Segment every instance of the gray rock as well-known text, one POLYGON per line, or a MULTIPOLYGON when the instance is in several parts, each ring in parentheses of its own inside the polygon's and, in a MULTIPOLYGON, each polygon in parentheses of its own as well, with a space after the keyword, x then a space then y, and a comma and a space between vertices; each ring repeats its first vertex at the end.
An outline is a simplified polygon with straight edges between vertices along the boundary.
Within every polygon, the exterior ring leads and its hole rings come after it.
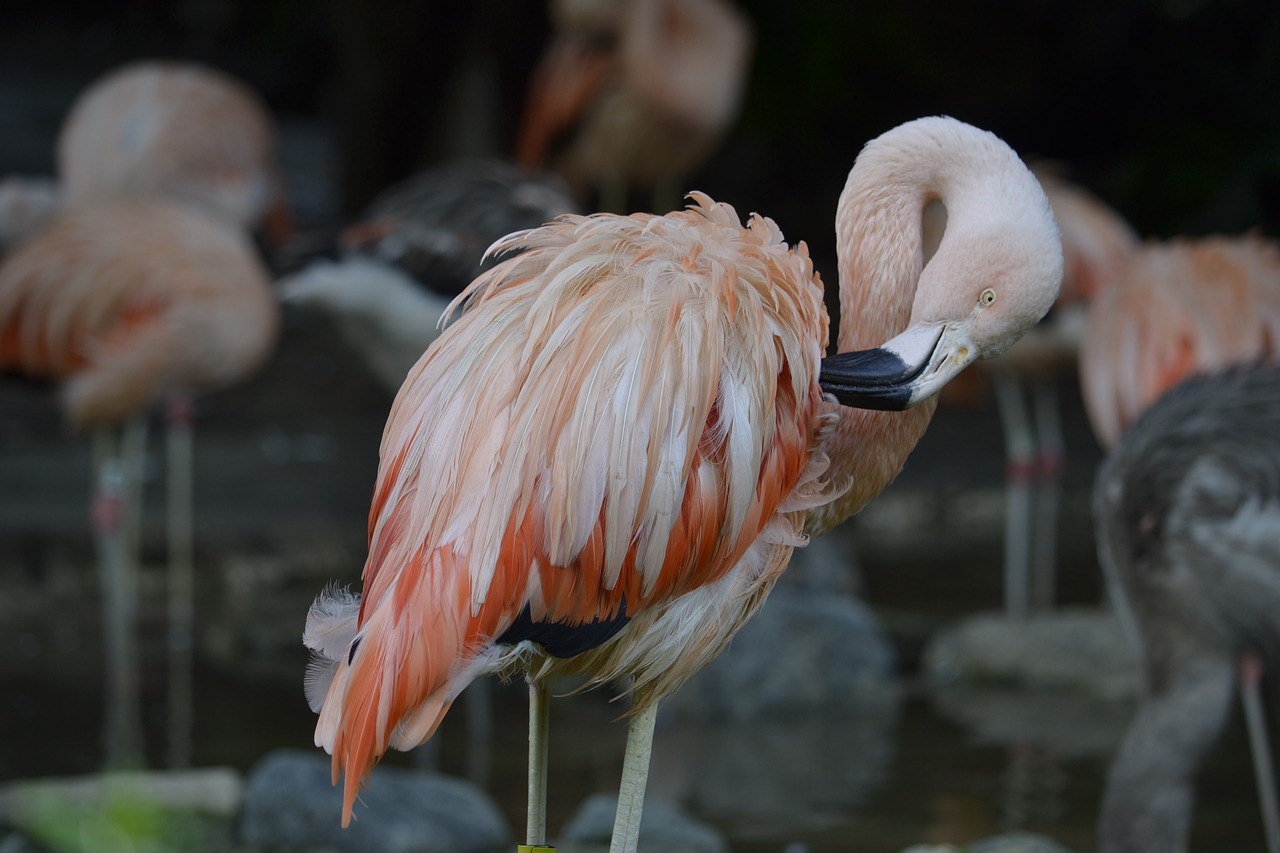
MULTIPOLYGON (((639 853, 728 853, 729 846, 716 830, 695 820, 670 803, 655 799, 646 799, 642 813, 639 841, 639 853)), ((608 850, 615 818, 617 800, 615 796, 600 794, 588 798, 563 828, 557 841, 557 849, 562 853, 601 853, 608 850)))
POLYGON ((1009 832, 970 845, 970 853, 1072 853, 1069 849, 1051 838, 1040 834, 1025 832, 1009 832))
POLYGON ((861 573, 852 538, 844 526, 812 539, 805 547, 796 549, 787 568, 779 580, 780 585, 837 593, 849 596, 858 595, 861 587, 861 573))
POLYGON ((899 710, 897 700, 853 712, 796 714, 783 719, 730 724, 710 722, 661 726, 654 743, 649 789, 681 803, 722 828, 733 844, 785 843, 800 825, 812 831, 843 825, 882 788, 894 758, 899 710))
POLYGON ((1075 695, 1060 691, 1042 692, 1004 687, 957 683, 933 688, 929 694, 939 715, 966 730, 976 743, 1005 745, 1030 743, 1048 747, 1058 759, 1111 758, 1129 726, 1135 709, 1135 703, 1101 699, 1087 694, 1075 695))
POLYGON ((38 844, 20 832, 0 826, 0 853, 49 853, 49 849, 38 844))
POLYGON ((664 704, 668 718, 716 721, 744 721, 774 718, 819 709, 829 712, 858 709, 869 702, 878 704, 886 692, 897 692, 895 653, 872 609, 851 596, 779 584, 759 612, 742 628, 726 651, 664 704))
POLYGON ((264 853, 328 851, 358 853, 490 853, 510 844, 513 835, 501 811, 483 792, 468 782, 437 774, 392 767, 378 767, 361 793, 349 829, 340 827, 342 788, 331 785, 329 757, 292 750, 278 750, 267 755, 251 770, 240 828, 241 841, 264 853))
POLYGON ((1108 608, 1065 608, 1016 620, 999 613, 979 614, 937 634, 924 650, 922 665, 926 673, 937 683, 989 684, 1033 690, 1061 691, 1107 699, 1131 699, 1139 694, 1140 682, 1135 653, 1126 640, 1119 622, 1108 608))

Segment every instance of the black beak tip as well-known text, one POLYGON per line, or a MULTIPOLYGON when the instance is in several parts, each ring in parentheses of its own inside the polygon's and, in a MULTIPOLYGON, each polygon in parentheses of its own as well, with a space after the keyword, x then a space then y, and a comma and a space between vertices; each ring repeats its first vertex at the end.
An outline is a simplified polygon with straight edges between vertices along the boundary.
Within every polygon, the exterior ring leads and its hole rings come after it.
POLYGON ((843 406, 888 411, 901 411, 911 405, 911 383, 920 371, 906 363, 894 352, 879 347, 867 350, 838 354, 822 360, 819 377, 819 385, 824 392, 832 394, 843 406))

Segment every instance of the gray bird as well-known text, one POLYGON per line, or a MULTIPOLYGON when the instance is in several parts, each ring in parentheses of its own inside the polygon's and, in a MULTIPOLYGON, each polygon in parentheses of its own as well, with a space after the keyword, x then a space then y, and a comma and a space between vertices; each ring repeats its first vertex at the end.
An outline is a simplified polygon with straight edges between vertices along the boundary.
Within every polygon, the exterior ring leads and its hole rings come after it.
POLYGON ((390 391, 398 390, 408 371, 440 332, 439 320, 448 303, 481 272, 501 259, 484 254, 495 241, 512 232, 540 226, 564 213, 578 212, 575 203, 560 179, 530 171, 502 160, 461 160, 425 171, 387 189, 373 200, 356 222, 347 226, 337 240, 338 260, 320 258, 279 281, 282 298, 322 311, 333 318, 340 333, 390 391))
POLYGON ((1274 790, 1258 693, 1261 663, 1275 661, 1280 650, 1280 368, 1256 366, 1189 378, 1163 396, 1120 439, 1101 467, 1094 491, 1094 511, 1100 558, 1113 599, 1133 629, 1142 651, 1146 695, 1111 767, 1099 821, 1099 849, 1104 853, 1169 853, 1184 843, 1191 824, 1194 774, 1227 722, 1234 688, 1240 688, 1253 743, 1269 851, 1280 845, 1274 790))

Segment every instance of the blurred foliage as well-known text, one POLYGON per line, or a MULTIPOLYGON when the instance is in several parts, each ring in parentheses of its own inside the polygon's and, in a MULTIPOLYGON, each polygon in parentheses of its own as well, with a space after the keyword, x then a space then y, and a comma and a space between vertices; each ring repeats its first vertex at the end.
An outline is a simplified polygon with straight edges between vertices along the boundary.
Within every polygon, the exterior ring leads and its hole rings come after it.
POLYGON ((196 853, 229 850, 232 845, 231 825, 228 821, 188 809, 175 809, 156 802, 122 783, 107 787, 103 797, 90 799, 61 795, 54 791, 36 791, 23 798, 21 812, 12 816, 25 833, 55 853, 196 853))

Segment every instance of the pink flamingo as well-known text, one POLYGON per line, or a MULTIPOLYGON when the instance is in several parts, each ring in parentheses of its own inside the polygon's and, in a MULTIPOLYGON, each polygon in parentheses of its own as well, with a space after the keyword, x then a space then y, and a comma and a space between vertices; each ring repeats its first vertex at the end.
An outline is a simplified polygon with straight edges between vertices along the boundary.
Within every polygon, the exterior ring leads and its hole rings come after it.
POLYGON ((753 38, 751 23, 727 0, 558 0, 551 5, 556 34, 535 69, 517 143, 517 160, 532 169, 551 168, 563 176, 580 200, 597 191, 601 208, 617 212, 625 210, 629 188, 642 187, 652 190, 655 212, 669 209, 686 177, 712 154, 740 107, 753 38))
POLYGON ((274 120, 259 96, 248 86, 223 72, 193 63, 142 61, 123 66, 98 79, 80 94, 62 125, 57 142, 58 175, 64 204, 78 204, 118 198, 160 195, 179 198, 200 206, 234 224, 248 228, 264 226, 268 237, 279 243, 288 233, 292 225, 275 158, 274 120))
MULTIPOLYGON (((264 269, 246 235, 201 210, 174 200, 143 199, 69 207, 0 262, 0 368, 60 381, 67 418, 74 427, 94 429, 95 470, 93 511, 105 600, 108 671, 107 764, 134 764, 141 756, 136 675, 136 641, 130 624, 137 597, 136 567, 141 459, 145 445, 145 414, 155 401, 168 397, 175 412, 187 412, 185 393, 235 383, 253 371, 270 354, 276 337, 278 309, 264 269)), ((190 567, 190 414, 183 414, 171 425, 169 454, 171 562, 190 567)), ((181 658, 172 662, 171 713, 184 714, 190 699, 190 573, 171 573, 171 639, 181 658)), ((183 763, 189 753, 189 719, 170 721, 170 760, 183 763)))
POLYGON ((734 209, 695 192, 690 208, 662 216, 565 216, 550 225, 509 236, 497 248, 524 250, 478 278, 461 298, 467 307, 415 365, 396 398, 383 438, 362 597, 329 589, 311 609, 304 640, 315 653, 306 691, 319 716, 315 741, 333 755, 334 774, 346 773, 343 821, 348 822, 360 783, 387 748, 410 749, 431 736, 459 692, 480 674, 524 672, 531 682, 529 845, 545 843, 546 682, 562 674, 585 675, 588 685, 625 682, 634 702, 612 850, 635 851, 657 703, 717 655, 766 597, 796 547, 857 511, 895 477, 931 417, 936 392, 970 362, 1002 352, 1049 309, 1063 274, 1060 237, 1040 185, 1008 146, 993 135, 952 119, 928 118, 905 124, 866 145, 850 174, 837 211, 842 317, 840 356, 822 360, 828 329, 821 288, 803 244, 789 248, 773 221, 753 214, 744 228, 734 209), (922 210, 935 199, 949 211, 946 231, 926 264, 922 210))

